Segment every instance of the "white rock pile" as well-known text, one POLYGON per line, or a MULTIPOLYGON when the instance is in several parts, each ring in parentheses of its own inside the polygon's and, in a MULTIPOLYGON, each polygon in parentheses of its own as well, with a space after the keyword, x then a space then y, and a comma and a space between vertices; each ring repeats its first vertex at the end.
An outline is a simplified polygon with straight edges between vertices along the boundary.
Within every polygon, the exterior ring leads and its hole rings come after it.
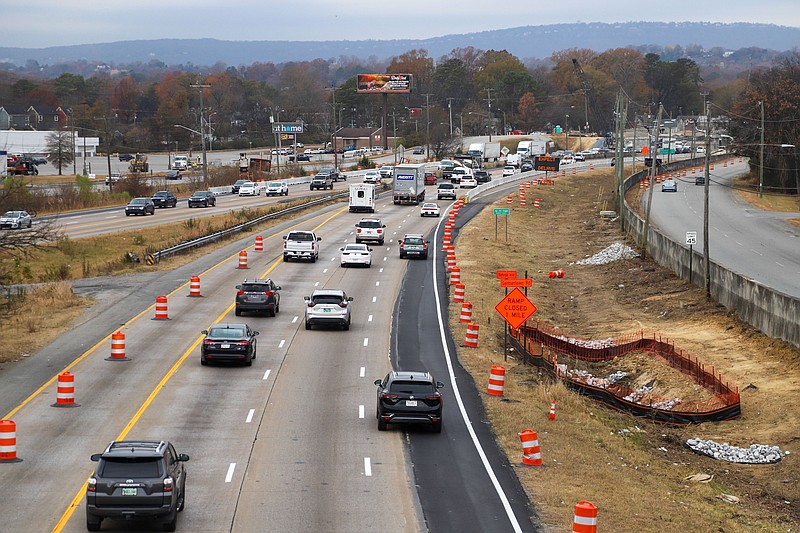
POLYGON ((582 339, 564 336, 559 334, 556 338, 577 346, 595 349, 600 349, 617 346, 612 338, 602 339, 582 339))
POLYGON ((600 265, 609 263, 617 260, 628 259, 638 257, 639 254, 629 247, 621 242, 615 242, 601 251, 588 258, 572 263, 578 265, 600 265))
POLYGON ((784 454, 779 447, 760 444, 753 444, 746 448, 742 448, 730 445, 726 443, 721 444, 711 440, 695 439, 693 438, 686 441, 686 445, 692 450, 709 456, 719 460, 736 463, 757 464, 766 464, 775 463, 781 460, 784 454))

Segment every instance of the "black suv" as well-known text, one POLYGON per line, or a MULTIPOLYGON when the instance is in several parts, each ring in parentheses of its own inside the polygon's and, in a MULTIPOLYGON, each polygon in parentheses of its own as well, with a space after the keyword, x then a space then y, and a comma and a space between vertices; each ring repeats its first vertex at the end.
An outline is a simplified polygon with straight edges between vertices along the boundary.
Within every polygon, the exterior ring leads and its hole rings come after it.
POLYGON ((491 176, 489 172, 485 170, 475 170, 473 174, 475 179, 477 183, 481 184, 482 183, 486 183, 491 181, 491 176))
POLYGON ((195 191, 192 195, 188 200, 188 208, 197 207, 207 207, 216 205, 216 198, 212 191, 195 191))
POLYGON ((442 428, 442 418, 443 400, 440 390, 445 385, 435 380, 429 372, 397 371, 392 371, 382 380, 378 379, 374 383, 377 387, 377 411, 378 429, 382 431, 386 430, 389 423, 404 423, 429 424, 433 432, 440 433, 442 428))
POLYGON ((167 191, 157 191, 151 198, 155 207, 176 207, 177 203, 177 198, 173 192, 167 191))
POLYGON ((86 497, 87 529, 91 531, 99 531, 104 518, 125 519, 142 518, 160 522, 164 531, 176 531, 177 513, 184 510, 186 473, 183 463, 190 459, 187 454, 177 454, 172 444, 167 441, 130 441, 113 441, 103 453, 91 455, 91 460, 99 463, 88 481, 86 497))
POLYGON ((240 317, 242 312, 247 311, 264 311, 274 317, 280 310, 280 293, 281 287, 276 285, 270 278, 264 279, 243 280, 242 284, 236 286, 237 292, 235 304, 235 315, 240 317))

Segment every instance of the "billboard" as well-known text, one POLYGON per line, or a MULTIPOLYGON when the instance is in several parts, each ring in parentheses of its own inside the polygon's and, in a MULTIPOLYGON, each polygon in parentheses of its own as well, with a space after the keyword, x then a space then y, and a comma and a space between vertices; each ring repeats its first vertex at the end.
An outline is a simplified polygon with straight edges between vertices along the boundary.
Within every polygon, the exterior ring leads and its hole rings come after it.
POLYGON ((410 93, 412 84, 412 74, 357 74, 357 92, 370 94, 379 93, 410 93))

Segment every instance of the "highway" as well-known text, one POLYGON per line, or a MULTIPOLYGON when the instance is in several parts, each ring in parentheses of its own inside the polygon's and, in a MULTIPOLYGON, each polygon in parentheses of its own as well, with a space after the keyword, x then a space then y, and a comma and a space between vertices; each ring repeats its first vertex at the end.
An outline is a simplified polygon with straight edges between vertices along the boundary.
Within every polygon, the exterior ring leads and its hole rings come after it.
MULTIPOLYGON (((340 268, 338 248, 353 237, 353 225, 360 217, 338 204, 264 232, 265 252, 251 254, 250 271, 236 269, 237 251, 252 244, 252 236, 201 257, 195 264, 131 279, 90 279, 76 285, 81 294, 98 295, 102 300, 73 331, 21 363, 1 367, 0 411, 16 422, 19 463, 0 465, 0 514, 7 531, 85 531, 84 486, 93 466, 88 457, 121 438, 170 439, 181 453, 189 454, 186 510, 177 521, 181 531, 264 531, 265 523, 274 531, 453 531, 533 531, 526 497, 487 429, 468 421, 483 420, 479 395, 455 360, 453 344, 437 317, 448 302, 431 289, 444 290, 440 259, 410 262, 398 258, 397 239, 407 232, 429 232, 439 220, 420 218, 418 207, 395 206, 382 197, 377 215, 387 224, 387 244, 373 247, 373 268, 340 268), (447 384, 444 429, 440 436, 416 430, 377 432, 374 380, 383 376, 393 365, 404 368, 426 366, 447 384), (215 322, 244 320, 259 331, 258 356, 252 367, 202 367, 199 363, 200 330, 215 322), (304 297, 317 287, 342 288, 355 298, 351 331, 303 329, 304 297), (283 288, 278 317, 233 317, 233 286, 243 277, 270 276, 283 288), (313 229, 324 238, 318 263, 281 262, 281 236, 290 228, 313 229), (55 376, 65 368, 75 374, 77 408, 54 409, 55 376), (111 333, 118 329, 125 333, 128 362, 108 361, 111 333), (158 294, 169 295, 169 321, 154 321, 152 303, 158 294), (202 298, 188 298, 188 276, 200 275, 202 298), (456 401, 454 393, 462 388, 463 402, 456 401), (466 422, 458 403, 470 411, 466 422)), ((136 531, 143 523, 104 522, 103 530, 136 531)))
MULTIPOLYGON (((711 259, 731 270, 793 297, 800 298, 800 229, 787 223, 788 218, 800 218, 800 212, 767 212, 754 208, 739 198, 733 188, 733 179, 749 170, 747 163, 737 162, 726 167, 718 162, 711 174, 709 189, 709 247, 711 259)), ((693 249, 702 253, 703 247, 704 186, 695 184, 694 176, 687 173, 687 177, 678 180, 678 193, 662 193, 658 183, 653 193, 652 222, 671 239, 684 244, 687 231, 696 231, 698 240, 693 249)), ((647 207, 643 198, 642 211, 647 207)))

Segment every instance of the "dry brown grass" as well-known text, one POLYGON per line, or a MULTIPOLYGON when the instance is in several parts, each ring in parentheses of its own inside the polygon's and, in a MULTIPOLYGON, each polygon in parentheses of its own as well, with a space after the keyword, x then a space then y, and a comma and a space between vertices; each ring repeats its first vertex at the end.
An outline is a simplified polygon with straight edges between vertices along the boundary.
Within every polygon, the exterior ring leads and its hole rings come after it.
MULTIPOLYGON (((548 531, 568 531, 576 502, 589 499, 599 507, 598 525, 602 531, 627 532, 658 531, 796 531, 800 524, 798 508, 800 471, 791 456, 774 466, 746 466, 722 463, 693 454, 681 445, 689 437, 709 438, 742 446, 759 441, 791 450, 800 428, 795 412, 798 405, 798 350, 753 331, 694 289, 651 262, 640 260, 620 261, 603 266, 568 266, 574 261, 597 252, 620 237, 617 223, 600 219, 596 213, 610 205, 611 174, 608 170, 558 179, 555 186, 528 189, 528 207, 513 206, 509 221, 509 243, 504 242, 502 221, 499 241, 494 238, 494 217, 489 207, 462 229, 455 250, 475 321, 481 325, 479 349, 459 348, 459 358, 481 387, 486 385, 491 364, 506 365, 506 401, 486 396, 485 405, 495 432, 512 463, 520 464, 521 450, 518 433, 527 428, 538 432, 544 463, 543 468, 519 467, 517 471, 548 531), (578 337, 604 338, 642 329, 658 330, 744 386, 752 382, 756 388, 743 392, 743 417, 737 421, 673 429, 609 410, 543 378, 534 368, 522 365, 513 355, 503 362, 502 321, 493 308, 504 294, 494 274, 497 269, 513 269, 534 279, 529 298, 540 308, 534 318, 547 321, 578 337), (686 476, 699 472, 715 475, 711 484, 684 482, 686 476), (567 270, 565 279, 550 280, 546 272, 559 268, 567 270), (547 418, 551 399, 557 401, 557 419, 551 422, 547 418), (724 493, 742 498, 738 506, 718 499, 724 493), (531 199, 542 198, 542 209, 531 208, 531 199)), ((667 393, 691 390, 694 385, 671 373, 659 371, 659 362, 647 361, 667 393)), ((462 345, 467 328, 457 320, 461 304, 450 304, 451 326, 458 343, 462 345)))
POLYGON ((0 345, 0 362, 14 361, 53 341, 80 315, 85 307, 91 304, 91 300, 78 297, 74 294, 69 284, 65 282, 58 282, 38 286, 28 290, 13 289, 5 295, 5 304, 0 315, 0 337, 3 341, 0 345))

